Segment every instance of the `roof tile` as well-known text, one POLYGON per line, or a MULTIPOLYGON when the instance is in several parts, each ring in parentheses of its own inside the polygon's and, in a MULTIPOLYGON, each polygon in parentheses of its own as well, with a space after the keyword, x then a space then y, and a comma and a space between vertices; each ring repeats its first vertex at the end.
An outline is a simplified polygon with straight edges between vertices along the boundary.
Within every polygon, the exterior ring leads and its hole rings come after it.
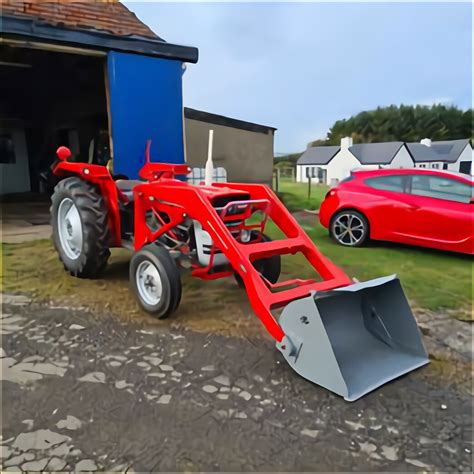
POLYGON ((62 24, 68 27, 80 29, 93 29, 110 33, 117 36, 129 36, 134 35, 148 38, 159 39, 157 35, 147 26, 143 23, 129 10, 117 0, 82 2, 69 1, 43 2, 8 0, 2 0, 1 9, 3 15, 23 18, 27 17, 53 25, 62 24))

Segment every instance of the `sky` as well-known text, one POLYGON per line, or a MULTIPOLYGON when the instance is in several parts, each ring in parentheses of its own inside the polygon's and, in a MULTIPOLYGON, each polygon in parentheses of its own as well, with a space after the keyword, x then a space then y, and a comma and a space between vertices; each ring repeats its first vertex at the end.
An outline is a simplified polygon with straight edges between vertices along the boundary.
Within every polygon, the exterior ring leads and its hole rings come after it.
POLYGON ((183 82, 185 106, 275 127, 275 153, 301 152, 310 141, 325 137, 332 123, 362 111, 392 104, 452 104, 464 109, 472 107, 472 5, 467 3, 199 3, 123 2, 144 22, 168 42, 199 47, 199 62, 195 65, 188 65, 183 82))

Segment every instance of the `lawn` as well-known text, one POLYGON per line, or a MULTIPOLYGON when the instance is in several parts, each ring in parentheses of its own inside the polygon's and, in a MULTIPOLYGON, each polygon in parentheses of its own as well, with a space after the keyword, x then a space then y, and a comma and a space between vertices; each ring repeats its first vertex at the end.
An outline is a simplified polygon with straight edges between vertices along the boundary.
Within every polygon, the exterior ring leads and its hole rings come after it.
POLYGON ((329 186, 321 184, 312 184, 310 197, 308 199, 308 184, 292 182, 290 179, 280 179, 278 194, 289 210, 293 212, 304 209, 313 210, 317 210, 319 207, 329 189, 329 186))
MULTIPOLYGON (((471 320, 472 314, 473 274, 472 257, 464 255, 380 242, 372 242, 363 248, 348 248, 338 245, 329 238, 327 230, 320 225, 315 216, 314 221, 303 225, 304 229, 315 243, 321 252, 342 268, 350 276, 362 281, 386 275, 397 274, 412 304, 430 310, 452 309, 457 318, 471 320)), ((296 255, 285 260, 284 272, 289 275, 311 276, 312 269, 307 265, 303 256, 296 255)), ((279 234, 277 229, 269 227, 269 234, 277 238, 279 234)))
MULTIPOLYGON (((399 276, 407 294, 413 304, 428 309, 435 310, 448 309, 456 311, 456 317, 472 320, 473 274, 472 257, 464 255, 393 244, 373 242, 362 248, 346 248, 335 243, 329 238, 327 230, 322 227, 316 215, 313 220, 303 224, 305 230, 323 253, 346 271, 351 277, 355 277, 361 281, 395 273, 399 276)), ((329 187, 318 184, 312 185, 311 200, 307 198, 308 188, 307 184, 293 182, 288 179, 281 179, 280 184, 281 197, 287 207, 293 211, 304 209, 318 209, 329 187)), ((286 258, 284 269, 288 276, 299 275, 309 277, 311 270, 307 266, 304 258, 298 255, 291 258, 286 258)), ((275 227, 269 227, 269 234, 275 238, 282 237, 275 227)))
MULTIPOLYGON (((386 243, 373 243, 363 248, 345 248, 333 242, 314 217, 311 221, 307 221, 302 226, 321 251, 349 275, 362 281, 377 277, 397 273, 413 306, 437 311, 449 309, 456 318, 472 320, 472 296, 473 292, 472 257, 386 243)), ((109 266, 103 278, 95 281, 72 278, 63 269, 49 241, 39 241, 31 243, 3 246, 2 286, 5 291, 30 292, 42 299, 72 299, 78 304, 135 314, 139 312, 128 288, 128 271, 129 251, 114 248, 109 266)), ((192 328, 199 309, 208 316, 208 324, 224 330, 230 325, 239 326, 243 321, 235 320, 236 312, 248 316, 250 312, 243 292, 237 289, 232 279, 212 282, 202 282, 187 275, 184 279, 183 299, 186 324, 192 328), (202 298, 202 291, 206 291, 206 298, 202 298)), ((314 276, 312 268, 308 266, 302 255, 283 257, 282 277, 286 279, 294 277, 306 278, 314 276)), ((270 236, 278 237, 278 230, 270 224, 267 229, 270 236)))

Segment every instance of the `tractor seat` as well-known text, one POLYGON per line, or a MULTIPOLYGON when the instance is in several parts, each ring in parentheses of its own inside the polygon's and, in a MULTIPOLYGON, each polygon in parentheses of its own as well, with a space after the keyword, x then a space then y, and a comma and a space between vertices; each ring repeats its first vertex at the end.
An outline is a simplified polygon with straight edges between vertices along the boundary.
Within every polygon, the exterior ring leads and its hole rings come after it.
POLYGON ((129 201, 133 201, 134 197, 133 190, 135 186, 139 184, 143 184, 145 182, 138 180, 134 180, 120 179, 115 181, 115 183, 118 189, 125 195, 128 200, 129 201))

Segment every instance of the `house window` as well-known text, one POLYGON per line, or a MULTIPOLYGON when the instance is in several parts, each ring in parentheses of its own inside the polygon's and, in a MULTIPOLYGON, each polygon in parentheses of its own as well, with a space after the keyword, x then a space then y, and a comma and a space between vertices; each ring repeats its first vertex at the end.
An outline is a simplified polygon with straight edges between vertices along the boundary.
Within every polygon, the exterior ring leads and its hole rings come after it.
POLYGON ((469 203, 472 195, 472 186, 453 179, 438 177, 440 176, 428 175, 425 174, 421 175, 414 175, 411 177, 412 181, 411 188, 411 194, 420 196, 433 198, 465 203, 469 203))
POLYGON ((443 165, 443 170, 447 170, 448 169, 448 165, 449 164, 445 163, 443 165))
POLYGON ((434 169, 439 169, 439 165, 438 163, 434 163, 430 166, 434 169))
MULTIPOLYGON (((471 173, 471 162, 469 161, 462 161, 461 163, 460 161, 459 171, 462 173, 470 175, 471 173)), ((447 166, 446 164, 446 168, 447 170, 447 166)))
POLYGON ((16 159, 14 146, 13 139, 11 134, 2 134, 0 137, 0 164, 12 164, 16 163, 16 159))
POLYGON ((370 187, 381 190, 395 192, 405 192, 406 186, 406 177, 403 175, 394 175, 392 176, 386 176, 366 179, 365 182, 370 187))
POLYGON ((309 167, 310 166, 306 167, 306 177, 311 179, 319 177, 318 176, 318 172, 319 168, 313 166, 309 167))

